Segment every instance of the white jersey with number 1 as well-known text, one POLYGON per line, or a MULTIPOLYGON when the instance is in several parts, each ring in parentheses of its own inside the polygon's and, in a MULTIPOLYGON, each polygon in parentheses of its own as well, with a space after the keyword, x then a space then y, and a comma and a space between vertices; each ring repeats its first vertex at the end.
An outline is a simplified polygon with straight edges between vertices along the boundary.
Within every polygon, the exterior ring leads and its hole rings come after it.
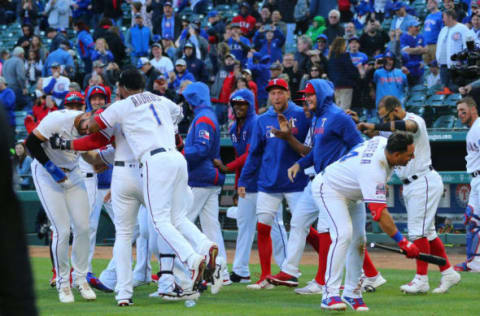
POLYGON ((109 127, 113 127, 116 123, 121 124, 121 129, 137 160, 149 151, 158 148, 175 149, 175 126, 182 118, 182 109, 177 105, 168 99, 148 92, 144 92, 130 96, 126 99, 115 102, 99 115, 102 122, 109 127))
POLYGON ((330 187, 341 194, 346 198, 352 200, 362 200, 367 203, 386 203, 386 184, 388 179, 391 175, 393 169, 389 165, 385 153, 385 149, 387 142, 386 137, 377 136, 366 142, 361 143, 355 147, 347 154, 334 163, 327 167, 323 176, 324 182, 330 187))

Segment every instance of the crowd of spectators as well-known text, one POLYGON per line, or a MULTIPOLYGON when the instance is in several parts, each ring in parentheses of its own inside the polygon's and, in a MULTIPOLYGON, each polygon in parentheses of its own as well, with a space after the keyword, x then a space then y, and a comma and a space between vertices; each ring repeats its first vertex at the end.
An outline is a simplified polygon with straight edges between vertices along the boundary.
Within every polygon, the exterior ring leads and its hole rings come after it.
MULTIPOLYGON (((0 24, 5 23, 4 31, 20 24, 21 33, 11 47, 0 52, 0 101, 9 115, 9 123, 14 128, 21 124, 15 117, 15 111, 27 111, 24 123, 27 132, 31 131, 46 114, 62 107, 63 99, 68 91, 85 91, 90 85, 103 85, 113 101, 120 70, 130 66, 139 68, 146 77, 147 90, 167 97, 178 103, 184 102, 179 90, 188 82, 201 81, 209 85, 213 104, 220 123, 227 129, 232 117, 228 104, 229 97, 236 89, 249 88, 254 94, 257 113, 263 113, 268 106, 265 88, 270 79, 279 78, 287 79, 293 100, 299 97, 296 92, 304 88, 308 80, 314 78, 327 78, 334 83, 336 103, 345 110, 353 109, 371 119, 376 119, 376 105, 384 95, 393 95, 405 102, 409 88, 420 85, 447 94, 458 91, 463 94, 480 95, 480 81, 460 87, 453 82, 450 69, 456 64, 449 57, 465 48, 469 38, 480 43, 480 9, 478 0, 266 0, 262 1, 208 0, 140 0, 14 0, 0 3, 0 24)), ((179 128, 184 133, 192 114, 184 106, 186 119, 179 128)), ((21 170, 24 160, 17 158, 21 170)))

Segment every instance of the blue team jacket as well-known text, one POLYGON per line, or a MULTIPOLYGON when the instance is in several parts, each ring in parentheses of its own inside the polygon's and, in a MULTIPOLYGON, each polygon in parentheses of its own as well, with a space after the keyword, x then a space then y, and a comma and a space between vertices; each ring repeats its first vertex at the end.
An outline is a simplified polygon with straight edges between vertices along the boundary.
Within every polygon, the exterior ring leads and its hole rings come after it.
MULTIPOLYGON (((238 186, 246 187, 250 178, 255 177, 258 170, 258 191, 269 193, 283 193, 303 191, 308 181, 308 177, 304 174, 298 175, 296 181, 292 183, 288 178, 287 169, 293 165, 301 156, 291 148, 286 141, 276 137, 270 132, 272 128, 279 129, 277 114, 271 106, 268 111, 258 117, 252 133, 250 149, 249 154, 241 175, 238 186)), ((292 134, 303 144, 310 125, 310 120, 306 118, 302 108, 289 101, 288 108, 282 113, 292 124, 292 134)))
POLYGON ((316 110, 312 122, 311 132, 313 139, 313 147, 309 154, 302 158, 298 161, 299 165, 304 169, 314 165, 316 173, 323 171, 328 165, 334 162, 350 151, 350 149, 359 143, 363 142, 363 139, 351 117, 333 103, 334 93, 334 87, 332 82, 321 79, 316 79, 308 81, 313 85, 317 98, 316 110))
MULTIPOLYGON (((249 146, 252 133, 255 124, 257 119, 257 116, 255 112, 255 102, 253 93, 247 89, 240 89, 233 93, 229 100, 231 100, 237 97, 241 97, 247 101, 249 105, 247 116, 242 126, 238 128, 237 121, 234 122, 229 131, 235 152, 235 156, 238 157, 244 154, 249 146)), ((257 185, 258 173, 257 175, 246 180, 245 186, 247 191, 252 193, 257 192, 257 185)))
POLYGON ((185 143, 184 152, 188 165, 189 180, 188 184, 193 187, 222 186, 226 176, 213 166, 213 159, 220 159, 220 130, 216 115, 210 103, 210 93, 207 85, 201 82, 196 82, 187 86, 183 93, 184 98, 193 109, 194 113, 194 118, 190 126, 185 143))

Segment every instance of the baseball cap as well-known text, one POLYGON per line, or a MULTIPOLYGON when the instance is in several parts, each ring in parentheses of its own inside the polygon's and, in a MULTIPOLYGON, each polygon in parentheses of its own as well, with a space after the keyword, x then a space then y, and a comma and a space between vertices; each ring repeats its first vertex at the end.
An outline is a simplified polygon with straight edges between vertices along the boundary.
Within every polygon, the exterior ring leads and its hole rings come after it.
POLYGON ((399 10, 404 7, 405 7, 405 3, 401 1, 398 1, 394 3, 393 6, 392 10, 395 11, 399 10))
POLYGON ((250 7, 250 5, 246 2, 242 2, 240 6, 241 7, 251 8, 250 7))
POLYGON ((0 83, 7 84, 7 83, 6 79, 2 76, 0 76, 0 83))
POLYGON ((157 42, 156 42, 152 44, 152 47, 156 47, 161 48, 161 44, 157 42))
POLYGON ((278 63, 272 63, 270 66, 270 70, 281 70, 282 68, 282 66, 278 63))
POLYGON ((264 32, 274 31, 273 30, 272 28, 271 25, 265 25, 264 28, 264 32))
POLYGON ((231 28, 241 28, 240 24, 238 23, 231 23, 231 28))
POLYGON ((236 59, 235 55, 234 55, 230 53, 226 55, 225 58, 226 59, 227 58, 231 58, 235 60, 236 60, 236 59))
POLYGON ((251 77, 252 73, 250 69, 244 69, 243 68, 242 73, 246 73, 250 75, 251 77))
POLYGON ((94 60, 93 67, 105 67, 105 64, 100 60, 96 60, 95 62, 94 60))
POLYGON ((280 88, 284 90, 289 91, 288 84, 285 80, 281 79, 272 79, 274 80, 270 80, 266 88, 266 90, 268 93, 271 89, 276 88, 280 88))
POLYGON ((64 101, 64 105, 77 104, 84 104, 84 98, 83 94, 77 91, 71 91, 73 92, 69 92, 65 97, 64 101))
POLYGON ((162 39, 171 40, 173 39, 171 35, 169 34, 165 34, 162 38, 162 39))
POLYGON ((230 99, 230 103, 247 103, 247 104, 250 102, 240 95, 236 95, 236 96, 230 99))
POLYGON ((382 56, 385 58, 389 58, 394 59, 395 57, 393 53, 389 51, 388 51, 382 56))
POLYGON ((62 66, 57 62, 53 62, 50 66, 50 68, 56 68, 62 66))
POLYGON ((321 35, 318 35, 316 39, 317 41, 321 39, 322 39, 326 41, 328 41, 328 37, 324 34, 319 34, 321 35))
POLYGON ((353 41, 355 41, 359 42, 359 38, 356 36, 351 37, 348 41, 349 43, 353 41))
POLYGON ((184 48, 193 48, 193 47, 192 43, 188 42, 184 45, 184 48))
POLYGON ((298 91, 298 93, 309 94, 315 94, 316 92, 313 86, 309 81, 306 86, 303 90, 298 91))
POLYGON ((143 67, 143 65, 148 64, 150 63, 149 59, 145 57, 142 57, 138 60, 137 65, 137 69, 139 69, 143 67))
POLYGON ((172 7, 172 3, 170 1, 166 1, 164 4, 164 6, 168 6, 172 7))
POLYGON ((158 78, 155 79, 155 83, 156 82, 166 81, 166 79, 165 75, 162 74, 156 77, 158 78))
POLYGON ((99 94, 102 95, 106 98, 107 98, 107 94, 105 89, 103 87, 99 86, 94 86, 89 89, 90 93, 89 95, 90 99, 93 95, 99 94))
POLYGON ((183 59, 177 59, 176 63, 175 61, 175 66, 179 65, 186 66, 187 66, 186 61, 183 59))
POLYGON ((415 27, 420 25, 419 21, 418 21, 415 19, 412 20, 408 22, 410 23, 407 24, 407 28, 414 26, 415 26, 415 27))
POLYGON ((384 54, 379 54, 375 56, 374 57, 375 61, 376 60, 384 58, 384 54))
POLYGON ((213 10, 209 12, 207 16, 208 18, 213 17, 219 16, 218 15, 218 11, 214 10, 213 10))
POLYGON ((143 18, 141 14, 140 13, 136 13, 138 14, 135 14, 135 18, 143 18))

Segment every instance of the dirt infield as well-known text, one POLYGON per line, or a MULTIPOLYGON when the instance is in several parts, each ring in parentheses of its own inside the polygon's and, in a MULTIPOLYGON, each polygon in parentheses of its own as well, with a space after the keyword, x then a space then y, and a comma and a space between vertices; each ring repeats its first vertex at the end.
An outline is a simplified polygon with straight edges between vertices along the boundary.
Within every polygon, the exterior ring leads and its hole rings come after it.
MULTIPOLYGON (((415 260, 406 260, 403 256, 383 251, 371 251, 370 255, 374 263, 377 268, 383 268, 407 270, 411 270, 415 269, 415 260)), ((49 252, 48 247, 44 246, 30 246, 29 248, 30 256, 35 257, 49 257, 49 252)), ((112 247, 108 246, 97 246, 95 253, 94 258, 110 259, 112 255, 112 247)), ((460 253, 461 249, 447 249, 450 262, 453 264, 460 262, 465 259, 465 255, 460 253)), ((309 264, 313 265, 317 264, 318 260, 317 254, 313 251, 307 250, 302 258, 301 264, 309 264)), ((259 264, 258 252, 253 249, 250 262, 254 264, 259 264)), ((232 249, 227 250, 228 262, 232 263, 234 256, 234 250, 232 249)))

